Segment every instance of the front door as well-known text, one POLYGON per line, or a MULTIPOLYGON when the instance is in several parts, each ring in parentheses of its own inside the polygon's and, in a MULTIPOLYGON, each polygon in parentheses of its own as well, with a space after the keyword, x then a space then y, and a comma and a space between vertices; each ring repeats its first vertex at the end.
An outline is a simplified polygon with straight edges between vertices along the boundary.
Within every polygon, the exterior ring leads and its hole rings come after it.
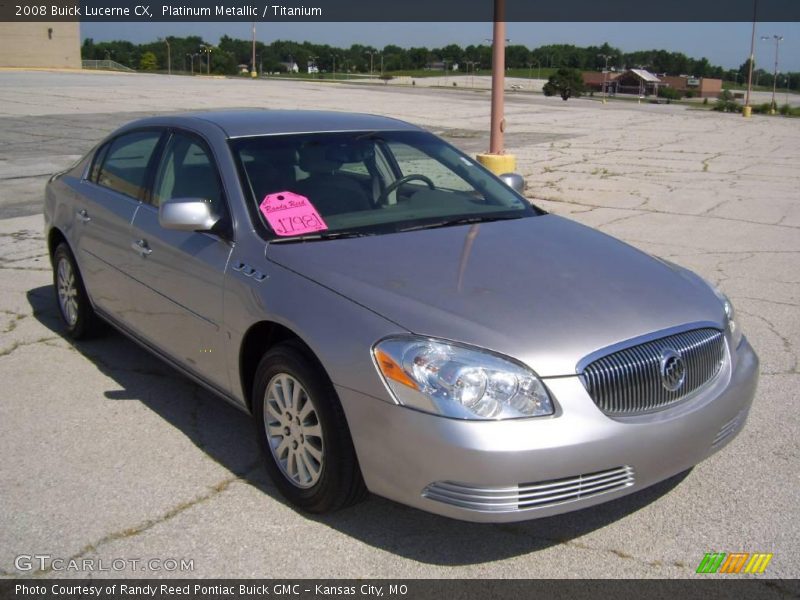
POLYGON ((218 171, 208 146, 200 138, 188 133, 174 132, 167 141, 155 178, 151 195, 136 213, 130 236, 131 255, 137 259, 131 273, 142 285, 143 292, 135 326, 151 343, 188 369, 208 380, 223 391, 230 390, 225 361, 225 338, 222 325, 224 273, 233 247, 230 236, 221 229, 220 233, 175 231, 162 228, 159 223, 158 212, 160 202, 172 198, 201 198, 211 203, 215 214, 227 215, 228 211, 218 171))

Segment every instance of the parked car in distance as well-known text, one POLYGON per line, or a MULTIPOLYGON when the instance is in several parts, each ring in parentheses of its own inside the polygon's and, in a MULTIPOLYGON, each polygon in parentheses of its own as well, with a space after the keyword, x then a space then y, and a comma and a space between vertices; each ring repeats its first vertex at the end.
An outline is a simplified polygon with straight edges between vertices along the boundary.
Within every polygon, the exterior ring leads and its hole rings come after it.
POLYGON ((54 175, 46 188, 45 223, 58 303, 68 336, 88 336, 100 320, 108 322, 217 395, 253 415, 267 469, 279 490, 295 505, 314 513, 350 506, 370 492, 434 513, 471 521, 515 521, 563 513, 621 497, 685 471, 726 445, 742 429, 757 386, 758 362, 726 297, 698 275, 601 233, 539 209, 463 153, 418 127, 391 118, 334 112, 230 111, 161 116, 133 122, 114 132, 68 171, 54 175))

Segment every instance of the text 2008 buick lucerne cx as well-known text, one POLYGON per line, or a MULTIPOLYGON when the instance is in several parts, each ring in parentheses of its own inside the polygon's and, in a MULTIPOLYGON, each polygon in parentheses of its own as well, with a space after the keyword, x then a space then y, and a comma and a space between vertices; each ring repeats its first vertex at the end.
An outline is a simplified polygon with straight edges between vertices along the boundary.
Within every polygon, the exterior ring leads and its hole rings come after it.
POLYGON ((420 128, 390 118, 342 113, 279 111, 226 111, 147 118, 121 127, 68 171, 53 176, 46 189, 45 221, 58 304, 69 336, 88 335, 102 318, 217 394, 253 415, 271 479, 293 504, 315 513, 335 510, 363 498, 367 491, 431 512, 471 521, 515 521, 562 513, 618 498, 687 470, 727 444, 743 426, 755 392, 759 363, 724 295, 695 274, 596 231, 539 210, 472 159, 420 128))

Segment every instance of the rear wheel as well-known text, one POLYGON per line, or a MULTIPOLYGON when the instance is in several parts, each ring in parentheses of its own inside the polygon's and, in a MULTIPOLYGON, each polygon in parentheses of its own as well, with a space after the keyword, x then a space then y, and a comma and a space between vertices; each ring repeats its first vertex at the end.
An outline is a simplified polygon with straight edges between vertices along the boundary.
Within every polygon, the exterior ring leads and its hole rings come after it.
POLYGON ((66 327, 66 332, 71 338, 76 339, 87 337, 96 332, 99 326, 99 320, 94 311, 89 300, 79 271, 73 255, 67 244, 62 242, 57 247, 53 255, 54 285, 60 315, 66 327))
POLYGON ((316 513, 332 512, 365 498, 366 492, 345 418, 335 390, 323 371, 297 344, 283 343, 267 352, 260 362, 255 378, 253 397, 253 410, 259 441, 265 454, 267 470, 276 486, 289 501, 301 508, 316 513))

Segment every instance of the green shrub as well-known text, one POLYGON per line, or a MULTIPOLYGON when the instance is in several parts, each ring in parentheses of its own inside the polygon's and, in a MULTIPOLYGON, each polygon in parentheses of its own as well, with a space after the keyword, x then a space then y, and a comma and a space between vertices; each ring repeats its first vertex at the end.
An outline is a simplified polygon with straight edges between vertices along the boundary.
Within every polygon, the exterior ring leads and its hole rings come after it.
POLYGON ((572 97, 580 97, 584 91, 582 76, 580 71, 576 69, 560 68, 557 72, 549 77, 548 81, 543 87, 543 92, 545 96, 552 96, 559 95, 565 101, 572 97))
POLYGON ((712 110, 723 112, 741 112, 742 108, 735 100, 732 93, 728 90, 723 90, 723 91, 718 98, 712 110))
POLYGON ((767 103, 763 103, 752 107, 752 112, 755 114, 769 114, 772 106, 768 101, 767 103))
POLYGON ((681 98, 681 94, 680 91, 670 87, 660 87, 658 90, 658 97, 667 99, 668 100, 677 100, 681 98))

